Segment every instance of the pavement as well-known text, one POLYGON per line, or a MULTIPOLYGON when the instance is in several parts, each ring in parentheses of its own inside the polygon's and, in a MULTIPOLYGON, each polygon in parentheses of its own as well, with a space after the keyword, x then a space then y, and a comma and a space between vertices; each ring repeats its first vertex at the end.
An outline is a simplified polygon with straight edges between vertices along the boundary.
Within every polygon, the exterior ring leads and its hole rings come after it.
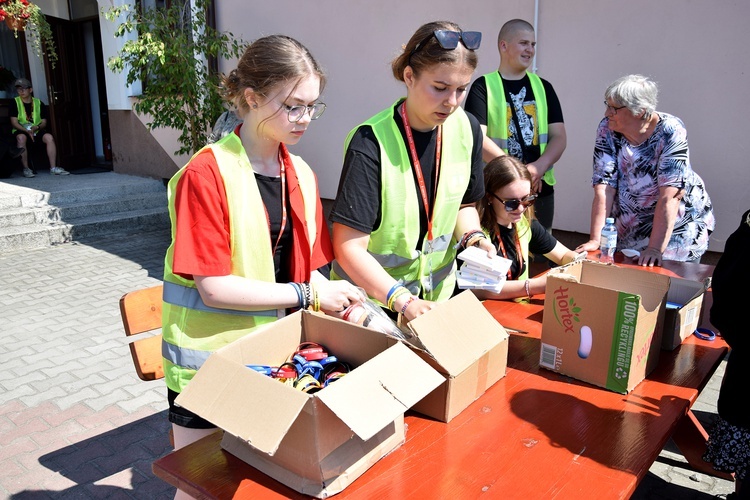
MULTIPOLYGON (((0 498, 29 499, 66 498, 165 499, 174 497, 174 489, 151 473, 151 462, 171 451, 168 436, 166 392, 163 380, 144 382, 136 376, 121 323, 118 300, 126 292, 160 283, 169 235, 166 231, 146 231, 92 238, 39 249, 0 254, 0 498)), ((647 500, 675 499, 698 500, 723 496, 733 490, 733 483, 690 470, 672 443, 668 443, 632 498, 647 500)), ((697 415, 707 426, 716 415, 716 402, 724 366, 723 362, 693 408, 697 415)), ((98 174, 81 176, 82 181, 98 174)))

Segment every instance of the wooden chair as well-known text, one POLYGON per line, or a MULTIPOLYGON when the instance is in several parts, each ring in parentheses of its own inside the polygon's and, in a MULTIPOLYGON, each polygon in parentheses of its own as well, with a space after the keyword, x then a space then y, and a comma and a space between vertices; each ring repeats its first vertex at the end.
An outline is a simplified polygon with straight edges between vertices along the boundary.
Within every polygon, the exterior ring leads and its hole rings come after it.
POLYGON ((148 288, 129 292, 122 296, 120 300, 120 310, 126 336, 135 338, 129 345, 135 369, 140 379, 146 381, 159 379, 164 377, 162 365, 161 346, 162 334, 148 334, 162 327, 162 284, 148 288))

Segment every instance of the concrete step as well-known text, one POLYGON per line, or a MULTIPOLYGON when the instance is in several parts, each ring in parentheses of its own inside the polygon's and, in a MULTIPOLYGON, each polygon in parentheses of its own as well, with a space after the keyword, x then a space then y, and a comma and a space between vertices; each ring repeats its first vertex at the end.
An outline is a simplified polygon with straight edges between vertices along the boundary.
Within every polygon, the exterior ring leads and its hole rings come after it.
POLYGON ((0 181, 0 253, 55 245, 94 236, 109 235, 124 237, 139 231, 160 229, 169 232, 169 220, 166 191, 162 181, 158 180, 107 172, 85 175, 54 176, 41 174, 34 178, 13 178, 0 181))
POLYGON ((11 208, 0 211, 0 227, 17 226, 32 224, 49 224, 69 221, 90 216, 154 208, 162 208, 166 210, 167 201, 166 192, 148 192, 141 195, 98 200, 90 202, 64 203, 53 205, 45 204, 40 206, 11 208))

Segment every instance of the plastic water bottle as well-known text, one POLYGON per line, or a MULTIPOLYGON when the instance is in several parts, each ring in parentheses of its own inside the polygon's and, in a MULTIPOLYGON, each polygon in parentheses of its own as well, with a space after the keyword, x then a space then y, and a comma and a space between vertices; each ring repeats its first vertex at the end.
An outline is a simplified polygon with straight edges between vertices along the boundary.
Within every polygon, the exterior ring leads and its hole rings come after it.
POLYGON ((601 231, 599 260, 600 262, 609 264, 614 263, 614 256, 617 245, 617 230, 612 217, 608 217, 601 231))

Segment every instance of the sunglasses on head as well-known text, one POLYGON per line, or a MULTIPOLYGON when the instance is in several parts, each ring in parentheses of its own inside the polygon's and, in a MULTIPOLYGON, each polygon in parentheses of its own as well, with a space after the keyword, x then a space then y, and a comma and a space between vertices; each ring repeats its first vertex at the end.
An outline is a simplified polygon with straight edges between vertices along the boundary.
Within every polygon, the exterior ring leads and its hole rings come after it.
POLYGON ((431 34, 417 44, 411 52, 409 56, 409 64, 410 66, 412 56, 425 46, 430 39, 434 36, 443 50, 454 50, 457 48, 459 41, 469 50, 477 50, 480 46, 482 36, 481 32, 475 31, 462 31, 440 30, 434 30, 431 34))
POLYGON ((492 196, 503 204, 506 210, 510 212, 516 210, 521 205, 525 208, 533 205, 538 195, 530 195, 521 200, 517 199, 504 200, 492 193, 491 196, 492 196))

